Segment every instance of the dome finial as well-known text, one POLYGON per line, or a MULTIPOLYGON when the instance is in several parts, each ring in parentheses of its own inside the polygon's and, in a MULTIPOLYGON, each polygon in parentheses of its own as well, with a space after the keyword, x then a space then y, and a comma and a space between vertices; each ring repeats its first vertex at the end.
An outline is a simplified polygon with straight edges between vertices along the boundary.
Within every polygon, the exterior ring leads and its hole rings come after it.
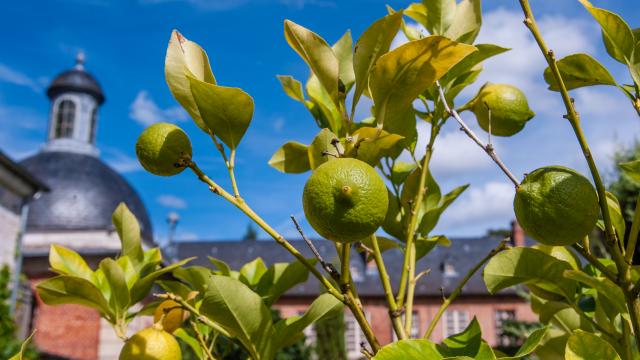
POLYGON ((76 55, 76 63, 75 68, 79 70, 84 70, 85 56, 85 54, 83 50, 79 50, 76 55))

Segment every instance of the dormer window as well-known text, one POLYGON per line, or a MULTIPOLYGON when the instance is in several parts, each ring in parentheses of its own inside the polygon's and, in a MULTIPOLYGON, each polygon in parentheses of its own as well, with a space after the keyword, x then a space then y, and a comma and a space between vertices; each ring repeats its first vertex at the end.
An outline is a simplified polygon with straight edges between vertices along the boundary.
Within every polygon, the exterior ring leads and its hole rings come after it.
POLYGON ((56 116, 55 131, 55 138, 71 138, 73 135, 73 130, 75 118, 76 107, 74 102, 70 100, 62 100, 57 106, 56 116))

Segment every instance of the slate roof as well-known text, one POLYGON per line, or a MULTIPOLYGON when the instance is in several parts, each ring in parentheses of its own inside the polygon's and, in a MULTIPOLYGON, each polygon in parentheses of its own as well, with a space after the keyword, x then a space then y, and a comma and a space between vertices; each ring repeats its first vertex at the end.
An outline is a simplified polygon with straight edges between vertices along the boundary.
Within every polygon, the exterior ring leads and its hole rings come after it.
POLYGON ((74 68, 58 75, 51 83, 47 90, 47 96, 52 99, 54 97, 59 94, 67 92, 76 92, 87 93, 95 97, 99 104, 103 104, 105 97, 101 87, 97 80, 89 73, 80 68, 74 68))
POLYGON ((125 202, 140 222, 144 239, 148 242, 152 242, 152 227, 145 206, 136 192, 123 177, 95 156, 66 152, 41 152, 22 161, 21 165, 32 174, 47 184, 52 190, 31 203, 27 226, 27 231, 113 230, 111 218, 113 212, 120 202, 125 202))
POLYGON ((41 191, 49 191, 48 186, 39 179, 25 169, 6 155, 4 152, 0 151, 0 164, 9 170, 23 181, 31 186, 34 190, 34 192, 41 191))
MULTIPOLYGON (((451 247, 437 247, 417 263, 417 273, 430 268, 431 272, 420 280, 416 288, 416 296, 442 296, 441 286, 445 294, 450 293, 471 268, 500 243, 502 237, 489 236, 477 238, 453 238, 451 247), (449 269, 448 274, 445 268, 449 269)), ((195 256, 199 257, 190 264, 211 267, 207 255, 223 260, 229 264, 232 269, 237 270, 244 264, 258 257, 262 258, 268 266, 276 262, 290 262, 295 258, 274 241, 261 240, 257 241, 205 241, 175 242, 163 251, 174 260, 195 256)), ((352 250, 352 272, 359 272, 363 277, 355 283, 360 296, 384 296, 375 265, 367 270, 363 256, 352 250)), ((404 255, 397 249, 390 249, 382 255, 393 285, 398 284, 404 255)), ((312 296, 320 293, 320 285, 313 276, 309 276, 309 280, 288 292, 289 296, 312 296)), ((463 289, 463 295, 487 295, 488 293, 482 279, 481 271, 477 271, 463 289)), ((326 260, 338 264, 337 254, 332 243, 322 239, 313 241, 318 250, 326 260)), ((314 257, 307 246, 302 240, 292 240, 292 244, 307 257, 314 257)), ((514 294, 513 290, 504 290, 501 294, 514 294)))

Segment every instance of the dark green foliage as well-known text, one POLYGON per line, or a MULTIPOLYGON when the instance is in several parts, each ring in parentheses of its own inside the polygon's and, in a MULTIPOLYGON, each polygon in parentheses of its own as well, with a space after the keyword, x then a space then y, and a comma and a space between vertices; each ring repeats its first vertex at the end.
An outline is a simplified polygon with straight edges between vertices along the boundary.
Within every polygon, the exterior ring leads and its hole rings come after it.
MULTIPOLYGON (((16 336, 16 327, 10 314, 9 300, 11 296, 11 291, 9 290, 9 286, 11 278, 11 274, 7 266, 4 266, 0 271, 0 360, 8 359, 20 350, 21 342, 16 336)), ((24 354, 27 359, 37 359, 37 354, 33 348, 29 347, 28 351, 24 354)))
POLYGON ((247 226, 247 229, 245 235, 243 236, 243 240, 247 240, 252 241, 257 240, 257 232, 252 223, 247 226))
POLYGON ((497 330, 500 337, 508 337, 510 341, 511 346, 498 346, 497 349, 511 356, 515 354, 524 342, 534 331, 543 327, 542 323, 534 322, 530 322, 515 320, 503 320, 501 328, 497 330))
POLYGON ((318 359, 325 359, 346 360, 345 336, 344 313, 340 312, 335 316, 320 320, 315 325, 315 330, 317 336, 315 350, 318 359))

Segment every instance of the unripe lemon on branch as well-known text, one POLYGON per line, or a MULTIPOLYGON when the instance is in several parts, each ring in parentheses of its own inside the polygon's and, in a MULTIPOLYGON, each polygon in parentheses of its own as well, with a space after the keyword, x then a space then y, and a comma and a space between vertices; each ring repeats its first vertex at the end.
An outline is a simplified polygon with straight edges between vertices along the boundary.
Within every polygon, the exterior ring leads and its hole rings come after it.
POLYGON ((534 117, 535 114, 529 107, 526 97, 523 92, 514 86, 503 84, 496 84, 486 83, 480 90, 474 99, 462 108, 463 110, 470 109, 475 115, 479 125, 482 129, 496 136, 511 136, 517 133, 523 129, 527 121, 534 117))
POLYGON ((162 329, 161 325, 157 324, 140 331, 127 340, 119 355, 119 360, 182 360, 181 350, 178 342, 172 335, 162 329))
POLYGON ((588 179, 574 170, 560 166, 551 166, 538 169, 527 175, 516 191, 514 202, 514 207, 516 218, 526 233, 539 242, 546 245, 561 246, 571 245, 587 236, 594 228, 598 218, 599 212, 598 198, 595 189, 588 179))
POLYGON ((177 329, 181 327, 183 322, 187 317, 189 313, 183 309, 180 304, 172 300, 165 300, 159 304, 154 313, 154 324, 162 320, 162 326, 165 331, 172 333, 177 329))
POLYGON ((192 149, 190 141, 187 135, 182 129, 175 125, 167 123, 157 123, 144 130, 138 139, 136 145, 136 154, 141 165, 148 171, 156 175, 163 176, 170 176, 175 175, 183 171, 191 159, 192 153, 192 149))
POLYGON ((339 158, 328 161, 316 168, 304 187, 303 198, 303 206, 306 217, 313 228, 322 236, 330 240, 338 242, 351 242, 360 240, 369 236, 377 230, 385 218, 388 205, 387 189, 382 179, 372 167, 363 161, 351 158, 339 158))

